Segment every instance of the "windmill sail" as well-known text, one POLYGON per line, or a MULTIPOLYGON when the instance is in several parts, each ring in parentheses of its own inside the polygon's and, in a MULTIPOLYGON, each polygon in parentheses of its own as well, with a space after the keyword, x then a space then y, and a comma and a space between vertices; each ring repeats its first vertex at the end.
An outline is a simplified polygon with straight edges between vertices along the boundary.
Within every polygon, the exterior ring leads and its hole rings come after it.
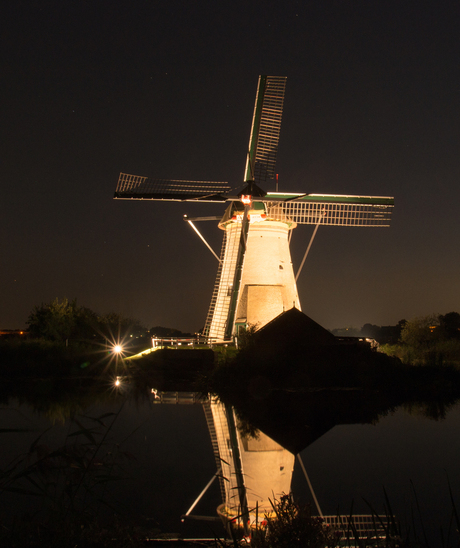
POLYGON ((121 173, 120 174, 114 197, 118 199, 161 200, 184 201, 221 202, 227 201, 225 195, 231 189, 227 182, 196 181, 182 180, 152 179, 151 178, 121 173))
MULTIPOLYGON (((253 180, 259 182, 264 181, 269 177, 274 178, 275 165, 278 146, 285 89, 286 77, 260 76, 256 98, 246 166, 245 180, 248 184, 243 194, 260 197, 267 193, 253 184, 253 180)), ((239 247, 234 272, 230 302, 228 304, 228 313, 225 331, 225 338, 228 339, 232 336, 239 297, 241 280, 247 245, 249 226, 250 201, 245 203, 241 228, 239 232, 239 247)))
POLYGON ((254 180, 257 184, 264 183, 267 179, 275 179, 275 168, 280 132, 286 82, 286 77, 272 76, 260 76, 255 106, 245 174, 245 181, 254 180))
POLYGON ((283 197, 283 201, 269 201, 277 195, 266 195, 267 218, 279 220, 289 220, 298 224, 317 224, 333 226, 386 227, 390 226, 391 215, 394 207, 394 200, 390 197, 367 197, 343 195, 300 195, 295 199, 283 197))

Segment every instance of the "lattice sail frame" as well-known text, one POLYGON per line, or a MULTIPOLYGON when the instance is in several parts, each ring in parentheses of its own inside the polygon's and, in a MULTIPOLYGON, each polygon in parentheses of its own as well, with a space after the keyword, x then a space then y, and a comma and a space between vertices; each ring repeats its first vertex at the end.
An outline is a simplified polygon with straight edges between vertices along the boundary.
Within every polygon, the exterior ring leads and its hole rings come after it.
POLYGON ((257 143, 255 155, 254 176, 255 181, 259 184, 265 182, 266 180, 275 178, 275 169, 283 109, 286 83, 286 77, 268 76, 265 82, 265 87, 259 125, 257 143))
POLYGON ((225 194, 228 193, 231 187, 227 182, 199 181, 160 179, 154 179, 130 174, 120 173, 114 197, 120 199, 141 199, 183 201, 195 201, 226 202, 225 194))
MULTIPOLYGON (((304 201, 272 202, 265 202, 267 219, 287 221, 292 221, 298 224, 319 224, 327 226, 388 227, 390 223, 393 205, 385 203, 357 203, 317 201, 304 201)), ((387 197, 382 200, 388 201, 387 197)))

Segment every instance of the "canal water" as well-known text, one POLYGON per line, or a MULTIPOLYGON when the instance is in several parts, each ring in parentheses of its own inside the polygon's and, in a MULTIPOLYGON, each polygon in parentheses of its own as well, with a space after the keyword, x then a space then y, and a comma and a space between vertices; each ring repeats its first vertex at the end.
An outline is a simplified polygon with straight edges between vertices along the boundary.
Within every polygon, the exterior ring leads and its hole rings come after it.
MULTIPOLYGON (((69 419, 58 420, 59 411, 41 410, 13 400, 0 408, 1 466, 4 471, 21 455, 26 455, 39 435, 38 445, 50 450, 77 439, 82 443, 89 443, 88 434, 71 435, 77 431, 91 428, 97 442, 104 440, 98 458, 110 451, 116 453, 117 463, 121 465, 121 479, 107 483, 100 497, 122 516, 141 521, 151 532, 176 533, 186 537, 224 535, 219 522, 187 520, 184 524, 181 519, 217 470, 202 404, 157 403, 153 394, 147 398, 135 399, 122 395, 114 401, 87 405, 79 414, 78 423, 69 419), (103 426, 93 418, 102 417, 103 426)), ((431 546, 440 546, 439 528, 447 532, 452 511, 449 483, 456 506, 460 510, 460 403, 450 408, 442 419, 427 418, 422 405, 396 409, 372 424, 342 423, 332 424, 301 451, 301 456, 323 514, 370 514, 370 505, 378 512, 384 513, 385 490, 391 505, 391 510, 406 527, 415 527, 421 536, 423 526, 431 546)), ((39 497, 3 492, 0 496, 0 506, 3 517, 38 511, 44 503, 39 497)), ((217 507, 221 502, 220 489, 216 480, 193 510, 192 515, 215 517, 217 507)), ((296 461, 292 481, 292 490, 295 498, 314 503, 305 477, 296 461)), ((301 426, 303 418, 300 414, 286 419, 301 426)))
MULTIPOLYGON (((324 514, 334 514, 339 507, 342 513, 350 512, 352 505, 354 513, 369 513, 369 503, 379 512, 384 514, 385 489, 393 512, 406 527, 416 528, 423 539, 422 523, 432 546, 440 545, 439 529, 448 530, 452 509, 449 491, 449 482, 456 505, 460 509, 460 407, 458 403, 447 415, 444 420, 433 420, 416 413, 410 414, 405 409, 399 409, 383 418, 375 425, 366 424, 340 425, 336 426, 301 453, 316 494, 324 514)), ((299 493, 307 491, 297 469, 293 481, 293 491, 299 493)))

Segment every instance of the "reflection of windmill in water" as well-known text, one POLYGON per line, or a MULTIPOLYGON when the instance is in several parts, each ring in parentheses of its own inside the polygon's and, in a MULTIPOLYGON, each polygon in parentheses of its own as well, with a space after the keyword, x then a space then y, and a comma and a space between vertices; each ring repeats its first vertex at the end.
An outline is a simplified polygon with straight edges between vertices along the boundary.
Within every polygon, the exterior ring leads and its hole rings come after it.
MULTIPOLYGON (((393 202, 391 197, 377 197, 266 192, 260 185, 275 177, 275 164, 280 130, 286 77, 260 76, 257 92, 245 172, 243 189, 235 195, 227 183, 152 179, 121 173, 115 193, 116 199, 164 200, 219 203, 230 202, 219 224, 224 234, 216 282, 205 326, 205 335, 214 340, 227 340, 249 324, 257 324, 261 327, 284 311, 294 307, 300 308, 296 282, 310 245, 298 272, 294 275, 289 247, 290 231, 300 224, 316 225, 313 237, 319 225, 383 227, 389 225, 393 202)), ((188 220, 216 220, 215 216, 188 220)))
POLYGON ((259 431, 257 437, 243 436, 237 427, 233 408, 212 399, 203 405, 212 441, 218 469, 223 504, 217 510, 224 522, 230 522, 237 516, 242 516, 241 522, 246 530, 248 521, 253 524, 257 520, 256 513, 260 516, 271 512, 272 508, 269 498, 290 492, 292 475, 294 464, 294 455, 271 438, 259 431))
POLYGON ((385 537, 390 527, 389 515, 364 514, 324 515, 316 496, 300 454, 305 449, 337 425, 362 424, 375 424, 381 415, 385 415, 392 406, 393 399, 376 401, 365 394, 355 394, 347 390, 337 393, 336 389, 313 393, 313 398, 300 393, 286 406, 288 413, 282 412, 283 419, 280 423, 280 413, 286 402, 275 403, 274 407, 253 425, 256 436, 247 435, 237 427, 235 414, 232 407, 219 403, 215 397, 203 402, 196 393, 162 392, 156 394, 155 403, 189 404, 202 402, 208 425, 217 465, 217 471, 183 516, 181 520, 210 520, 214 518, 195 514, 195 508, 218 476, 223 502, 217 509, 219 516, 227 528, 242 527, 248 535, 257 523, 259 527, 267 514, 274 516, 271 501, 279 501, 282 495, 291 493, 291 483, 296 458, 305 477, 314 505, 312 512, 323 519, 325 526, 331 527, 343 536, 359 534, 360 538, 385 537))

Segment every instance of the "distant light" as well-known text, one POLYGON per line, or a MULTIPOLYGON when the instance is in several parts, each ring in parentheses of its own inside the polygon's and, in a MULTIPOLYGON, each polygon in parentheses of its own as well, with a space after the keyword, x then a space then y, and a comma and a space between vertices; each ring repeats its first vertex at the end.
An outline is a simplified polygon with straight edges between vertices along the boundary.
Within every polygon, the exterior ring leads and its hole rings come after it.
POLYGON ((117 377, 114 384, 115 384, 116 387, 119 387, 121 385, 121 381, 119 377, 117 377))
POLYGON ((253 198, 249 195, 241 195, 241 202, 246 205, 252 204, 251 203, 251 198, 253 198))
POLYGON ((119 354, 123 352, 123 347, 121 345, 117 344, 118 345, 114 345, 113 350, 113 351, 115 354, 119 354))

